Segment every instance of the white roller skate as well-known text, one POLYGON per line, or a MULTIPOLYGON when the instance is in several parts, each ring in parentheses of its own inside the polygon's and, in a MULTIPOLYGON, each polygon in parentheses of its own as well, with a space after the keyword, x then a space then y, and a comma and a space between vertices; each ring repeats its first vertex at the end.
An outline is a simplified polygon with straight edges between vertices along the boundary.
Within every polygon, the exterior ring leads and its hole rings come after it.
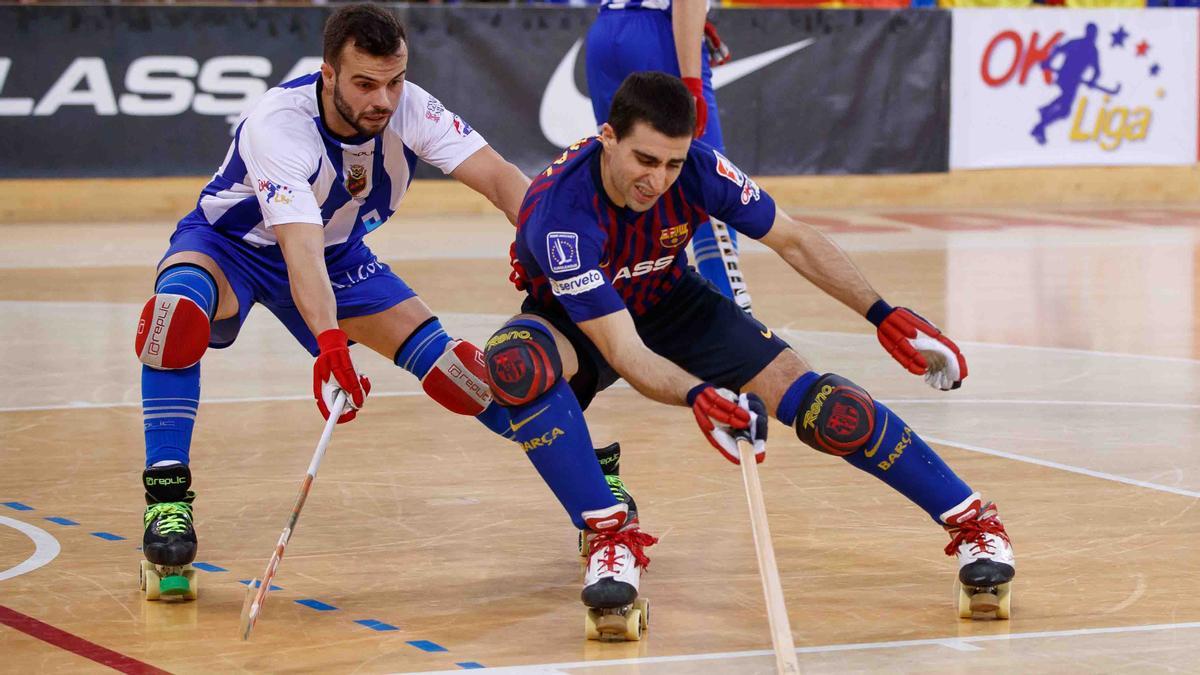
POLYGON ((588 526, 585 537, 588 553, 588 562, 581 599, 588 608, 585 623, 586 638, 592 640, 640 640, 649 622, 649 605, 646 599, 638 597, 641 572, 650 562, 643 549, 656 543, 657 539, 639 529, 636 519, 627 522, 628 505, 621 503, 609 508, 586 512, 582 514, 588 526))
POLYGON ((957 556, 960 567, 956 584, 959 618, 972 618, 978 615, 993 615, 998 619, 1009 619, 1011 611, 1011 583, 1015 573, 1015 558, 1009 537, 998 516, 996 507, 991 503, 982 503, 979 493, 974 493, 963 502, 942 515, 941 519, 951 536, 951 543, 945 548, 946 555, 957 556))

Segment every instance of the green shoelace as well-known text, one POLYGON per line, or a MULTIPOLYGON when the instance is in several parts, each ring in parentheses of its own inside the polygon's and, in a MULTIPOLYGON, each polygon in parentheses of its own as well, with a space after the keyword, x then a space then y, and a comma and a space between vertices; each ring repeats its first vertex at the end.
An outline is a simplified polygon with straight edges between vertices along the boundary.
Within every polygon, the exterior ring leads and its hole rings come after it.
POLYGON ((186 532, 191 519, 191 506, 182 502, 166 502, 148 506, 145 515, 145 522, 147 527, 154 519, 160 519, 158 525, 158 532, 165 535, 186 532))

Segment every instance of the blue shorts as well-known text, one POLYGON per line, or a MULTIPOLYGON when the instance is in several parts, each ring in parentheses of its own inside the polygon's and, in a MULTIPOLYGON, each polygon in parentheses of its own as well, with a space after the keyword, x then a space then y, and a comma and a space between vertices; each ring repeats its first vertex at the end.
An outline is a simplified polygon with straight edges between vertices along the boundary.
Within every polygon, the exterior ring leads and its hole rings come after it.
MULTIPOLYGON (((704 381, 738 392, 790 345, 745 311, 690 268, 676 287, 646 314, 635 318, 635 325, 642 340, 651 350, 704 381)), ((551 309, 540 307, 528 297, 521 311, 543 318, 564 334, 576 351, 580 370, 571 378, 570 385, 582 408, 586 409, 596 394, 610 386, 620 377, 590 340, 558 304, 551 309)))
MULTIPOLYGON (((665 11, 653 9, 602 10, 588 31, 586 50, 586 76, 597 125, 607 120, 613 96, 625 78, 635 71, 662 71, 678 77, 680 73, 674 42, 670 15, 665 11)), ((719 150, 724 151, 723 139, 715 94, 711 83, 712 75, 705 46, 701 44, 701 68, 704 96, 708 109, 708 119, 705 132, 701 140, 719 150)))
MULTIPOLYGON (((238 301, 238 312, 236 316, 214 322, 209 345, 215 348, 226 348, 234 342, 251 308, 257 303, 265 305, 287 328, 306 350, 315 356, 320 352, 316 341, 292 299, 286 265, 278 246, 256 247, 240 239, 229 237, 207 226, 180 225, 172 236, 164 259, 176 253, 187 251, 203 253, 213 259, 224 274, 238 301)), ((417 294, 385 265, 361 241, 326 248, 326 264, 335 294, 338 320, 382 312, 417 294)))

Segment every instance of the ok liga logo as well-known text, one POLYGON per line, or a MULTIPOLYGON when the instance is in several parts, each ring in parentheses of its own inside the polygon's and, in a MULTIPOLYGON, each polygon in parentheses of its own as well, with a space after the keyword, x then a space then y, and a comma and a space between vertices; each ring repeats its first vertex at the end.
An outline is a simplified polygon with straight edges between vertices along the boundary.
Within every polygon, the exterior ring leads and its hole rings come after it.
POLYGON ((1087 22, 1077 31, 1059 30, 1044 34, 1036 30, 1021 32, 1009 28, 996 33, 983 50, 978 73, 988 88, 1003 89, 1035 87, 1046 92, 1044 100, 1030 116, 1029 138, 1038 145, 1094 144, 1107 153, 1115 151, 1125 143, 1146 141, 1154 126, 1155 104, 1166 97, 1166 86, 1158 84, 1165 69, 1154 56, 1155 46, 1150 36, 1133 34, 1118 19, 1103 27, 1097 22, 1087 22))

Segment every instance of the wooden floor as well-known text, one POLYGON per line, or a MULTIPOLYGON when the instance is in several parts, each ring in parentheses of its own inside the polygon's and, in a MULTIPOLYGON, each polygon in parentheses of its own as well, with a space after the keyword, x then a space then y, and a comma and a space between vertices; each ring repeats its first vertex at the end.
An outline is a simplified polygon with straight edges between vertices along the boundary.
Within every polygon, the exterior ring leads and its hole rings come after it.
MULTIPOLYGON (((256 310, 235 347, 205 357, 201 411, 193 446, 201 589, 197 603, 147 603, 138 594, 142 448, 138 365, 131 351, 132 331, 172 224, 4 226, 0 273, 0 672, 101 672, 103 663, 126 672, 398 672, 496 668, 543 673, 767 673, 774 664, 739 472, 706 446, 685 409, 657 406, 622 386, 601 394, 588 415, 596 442, 622 441, 622 467, 648 531, 661 537, 642 587, 654 610, 649 635, 641 643, 601 644, 584 641, 574 530, 518 449, 425 400, 411 376, 367 352, 356 357, 376 386, 358 421, 338 429, 253 638, 244 644, 235 635, 245 580, 260 573, 286 518, 322 424, 308 396, 311 361, 265 310, 256 310)), ((891 303, 910 305, 944 327, 964 349, 972 372, 963 389, 943 395, 908 375, 881 350, 865 322, 821 295, 761 247, 747 245, 743 258, 757 314, 821 368, 851 377, 903 415, 969 483, 997 502, 1015 543, 1019 566, 1011 622, 958 620, 952 592, 955 564, 941 553, 947 537, 924 514, 871 477, 802 445, 779 424, 761 472, 800 664, 810 672, 1200 672, 1200 414, 1200 206, 1147 209, 804 212, 844 244, 891 303)), ((505 280, 509 227, 496 217, 432 217, 392 221, 368 240, 427 300, 456 335, 484 340, 519 303, 505 280)))

